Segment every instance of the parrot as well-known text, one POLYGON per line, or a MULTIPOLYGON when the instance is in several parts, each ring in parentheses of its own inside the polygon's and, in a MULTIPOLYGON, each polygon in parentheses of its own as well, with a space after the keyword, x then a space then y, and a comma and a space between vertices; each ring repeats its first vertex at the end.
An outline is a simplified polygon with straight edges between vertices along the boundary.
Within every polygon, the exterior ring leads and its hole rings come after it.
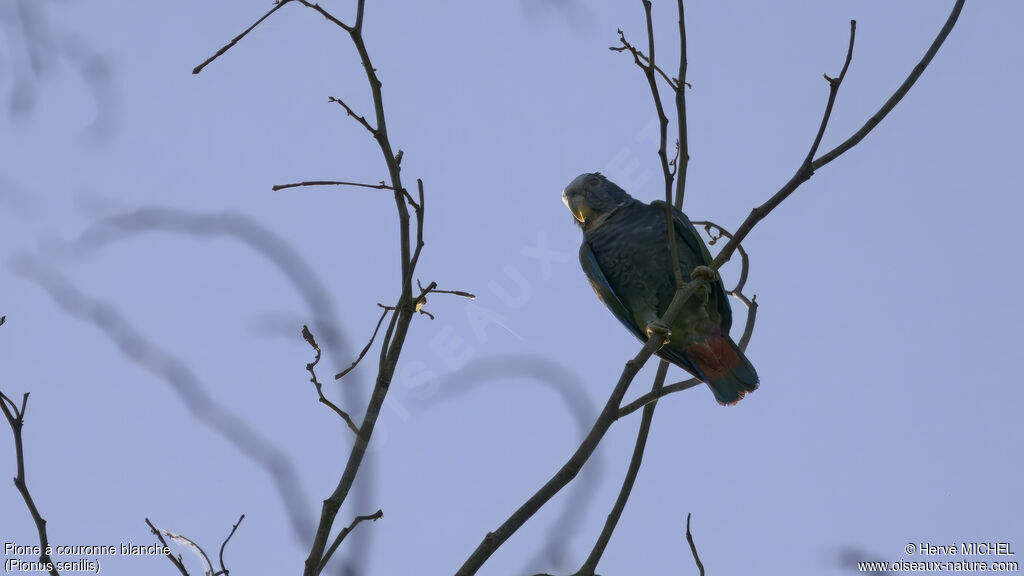
MULTIPOLYGON (((645 341, 652 330, 666 331, 668 340, 656 354, 708 384, 718 404, 733 405, 760 385, 753 366, 729 335, 732 322, 732 313, 722 281, 717 272, 704 290, 692 295, 669 327, 659 323, 677 290, 666 232, 665 201, 656 200, 648 204, 635 199, 600 173, 586 173, 576 177, 564 190, 561 197, 584 233, 579 255, 582 269, 598 297, 621 323, 641 341, 645 341)), ((680 210, 671 207, 680 268, 685 281, 691 281, 691 273, 697 266, 710 266, 713 258, 691 222, 680 210)))

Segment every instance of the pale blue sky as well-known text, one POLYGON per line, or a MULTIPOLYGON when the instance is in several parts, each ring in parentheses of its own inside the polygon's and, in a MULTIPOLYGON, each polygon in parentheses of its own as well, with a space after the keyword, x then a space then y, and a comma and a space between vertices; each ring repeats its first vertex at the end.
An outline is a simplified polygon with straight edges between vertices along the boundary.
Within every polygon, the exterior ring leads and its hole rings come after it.
MULTIPOLYGON (((269 2, 45 3, 55 55, 37 85, 32 113, 0 114, 0 315, 0 382, 8 395, 32 392, 25 432, 30 484, 54 544, 152 543, 144 517, 215 550, 241 512, 247 517, 227 550, 228 567, 239 574, 297 574, 309 549, 292 528, 313 521, 344 465, 352 435, 317 399, 303 366, 313 357, 298 332, 317 310, 331 312, 349 345, 320 364, 322 381, 351 362, 399 285, 394 200, 384 191, 353 189, 270 190, 271 185, 314 178, 377 182, 387 175, 373 141, 328 95, 370 113, 366 82, 349 39, 310 10, 288 5, 197 77, 190 70, 269 8, 269 2), (256 458, 288 457, 297 477, 286 503, 270 476, 215 429, 201 424, 160 372, 180 361, 192 372, 178 386, 202 385, 207 396, 195 406, 229 410, 267 442, 256 458), (298 256, 283 254, 295 281, 241 241, 209 233, 226 227, 249 234, 258 226, 287 241, 298 256), (147 340, 120 343, 144 354, 156 372, 129 360, 107 332, 73 314, 101 302, 116 308, 123 320, 100 317, 123 333, 127 322, 147 340), (85 83, 76 64, 94 53, 110 65, 110 86, 85 83), (162 231, 109 235, 145 208, 166 224, 162 231), (86 298, 55 301, 47 290, 65 282, 86 298)), ((951 36, 910 94, 860 146, 821 170, 744 242, 753 260, 748 289, 761 305, 749 353, 762 387, 734 408, 720 408, 704 386, 660 402, 634 494, 598 570, 605 574, 695 574, 681 528, 689 511, 702 560, 714 574, 840 573, 839 551, 854 546, 869 560, 904 560, 907 542, 1007 541, 1023 549, 1020 426, 1024 396, 1017 370, 1024 306, 1014 294, 1019 283, 1022 148, 1020 2, 969 2, 951 36)), ((372 446, 372 483, 338 520, 383 509, 384 517, 338 551, 363 546, 371 574, 447 574, 565 461, 638 344, 594 296, 575 260, 580 234, 559 195, 578 173, 600 170, 640 199, 660 194, 649 89, 629 56, 608 51, 620 26, 634 43, 644 42, 641 3, 509 2, 368 2, 364 36, 382 80, 393 143, 404 151, 403 175, 426 182, 427 225, 419 279, 478 294, 475 303, 434 295, 427 306, 437 319, 416 318, 372 446)), ((690 149, 687 214, 732 228, 791 177, 813 138, 828 91, 821 73, 838 74, 845 53, 850 19, 858 19, 857 46, 822 148, 844 140, 887 98, 925 51, 948 14, 951 2, 690 2, 688 9, 690 149)), ((480 574, 572 573, 585 558, 621 484, 639 421, 639 412, 612 427, 596 463, 496 553, 480 574), (572 505, 563 566, 537 556, 567 502, 572 505)), ((33 544, 36 532, 13 486, 0 491, 0 541, 33 544)), ((674 2, 654 2, 662 64, 674 70, 674 2)), ((174 573, 165 559, 99 558, 105 574, 174 573)), ((6 98, 25 58, 7 27, 0 82, 6 98)), ((343 384, 366 393, 372 382, 377 349, 343 384)), ((0 430, 0 476, 14 474, 10 435, 0 430)), ((635 382, 630 398, 651 386, 653 362, 635 382)), ((234 421, 215 411, 209 418, 225 431, 234 421)), ((329 8, 345 16, 351 4, 334 0, 329 8)))

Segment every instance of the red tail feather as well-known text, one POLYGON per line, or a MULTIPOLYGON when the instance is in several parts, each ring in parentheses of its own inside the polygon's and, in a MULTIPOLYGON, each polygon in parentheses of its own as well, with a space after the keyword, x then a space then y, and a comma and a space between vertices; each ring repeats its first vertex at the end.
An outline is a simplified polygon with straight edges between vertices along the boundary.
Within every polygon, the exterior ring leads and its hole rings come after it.
POLYGON ((711 382, 719 381, 727 377, 741 362, 740 358, 726 339, 721 336, 714 336, 703 342, 696 342, 688 346, 686 350, 687 355, 695 362, 697 366, 711 382))

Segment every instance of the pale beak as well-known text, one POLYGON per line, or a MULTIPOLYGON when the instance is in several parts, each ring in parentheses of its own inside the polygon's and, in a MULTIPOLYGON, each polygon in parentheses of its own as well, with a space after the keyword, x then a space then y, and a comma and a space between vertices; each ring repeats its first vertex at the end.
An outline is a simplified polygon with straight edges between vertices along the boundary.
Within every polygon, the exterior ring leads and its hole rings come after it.
POLYGON ((581 223, 585 222, 585 218, 589 215, 590 211, 588 207, 580 201, 579 195, 570 194, 565 190, 563 190, 562 197, 563 202, 568 208, 576 219, 581 223))

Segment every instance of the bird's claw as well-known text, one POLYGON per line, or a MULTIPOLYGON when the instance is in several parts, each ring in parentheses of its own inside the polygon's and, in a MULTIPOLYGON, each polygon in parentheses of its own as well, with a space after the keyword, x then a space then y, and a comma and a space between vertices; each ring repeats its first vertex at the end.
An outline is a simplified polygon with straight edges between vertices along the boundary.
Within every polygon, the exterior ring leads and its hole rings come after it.
POLYGON ((653 321, 646 326, 648 337, 657 334, 668 340, 671 336, 671 330, 669 326, 659 321, 653 321))

